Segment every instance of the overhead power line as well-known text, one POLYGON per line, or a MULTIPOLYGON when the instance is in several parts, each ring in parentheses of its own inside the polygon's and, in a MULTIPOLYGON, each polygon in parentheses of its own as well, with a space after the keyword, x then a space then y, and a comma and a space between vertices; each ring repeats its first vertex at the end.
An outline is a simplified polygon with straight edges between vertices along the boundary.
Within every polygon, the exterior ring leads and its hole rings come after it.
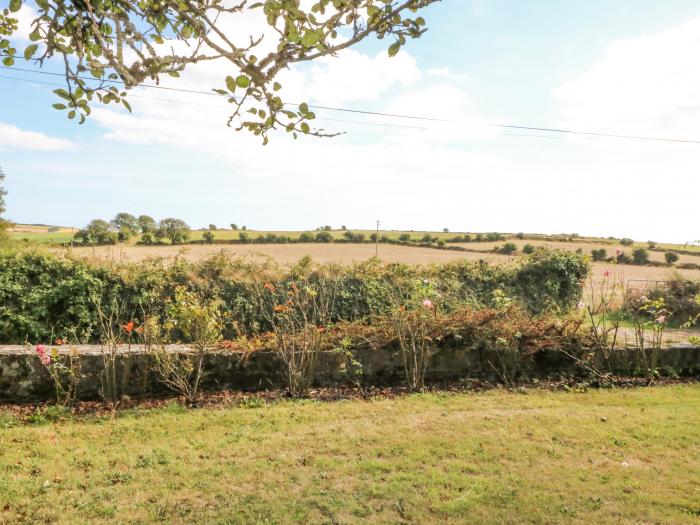
MULTIPOLYGON (((677 143, 700 144, 700 140, 623 134, 547 127, 479 121, 456 120, 432 117, 380 112, 358 109, 308 104, 308 107, 314 109, 371 116, 376 116, 419 121, 478 126, 494 127, 503 129, 555 133, 565 135, 576 135, 592 137, 677 143)), ((207 91, 185 89, 149 84, 141 84, 137 87, 218 97, 222 95, 207 91)), ((49 72, 26 68, 6 67, 6 69, 36 74, 64 77, 64 73, 49 72)), ((96 79, 89 77, 79 77, 87 81, 96 81, 96 79)), ((123 84, 122 80, 108 80, 107 82, 123 84)), ((298 106, 301 104, 288 102, 284 105, 298 106)), ((554 138, 549 135, 542 137, 554 138)), ((530 136, 541 136, 539 135, 526 135, 530 136)))

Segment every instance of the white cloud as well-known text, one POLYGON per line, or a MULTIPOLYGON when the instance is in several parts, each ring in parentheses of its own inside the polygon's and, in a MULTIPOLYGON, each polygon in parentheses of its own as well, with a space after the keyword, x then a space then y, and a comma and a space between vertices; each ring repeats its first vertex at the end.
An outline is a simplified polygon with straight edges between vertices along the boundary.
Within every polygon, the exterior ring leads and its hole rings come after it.
POLYGON ((59 138, 52 137, 40 132, 23 130, 11 124, 0 122, 0 150, 8 148, 50 151, 74 150, 78 146, 71 141, 59 138))
POLYGON ((682 24, 654 34, 616 40, 609 45, 604 56, 597 61, 582 75, 564 84, 553 92, 562 123, 573 127, 630 134, 639 134, 700 139, 700 70, 697 66, 697 58, 700 53, 700 18, 693 18, 682 24))

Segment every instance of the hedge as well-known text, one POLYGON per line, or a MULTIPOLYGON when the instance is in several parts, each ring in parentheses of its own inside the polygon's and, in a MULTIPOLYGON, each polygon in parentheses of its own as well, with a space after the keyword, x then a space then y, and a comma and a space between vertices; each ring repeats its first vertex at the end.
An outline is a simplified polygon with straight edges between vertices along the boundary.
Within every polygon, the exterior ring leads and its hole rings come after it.
POLYGON ((423 280, 430 280, 439 291, 445 308, 452 309, 462 306, 487 307, 504 298, 524 305, 532 313, 563 312, 577 304, 581 296, 581 284, 588 272, 588 263, 578 254, 562 251, 539 249, 530 255, 522 256, 507 265, 491 265, 484 261, 418 266, 372 260, 345 267, 331 264, 313 265, 307 258, 294 267, 281 267, 272 262, 254 263, 244 258, 235 259, 222 254, 199 262, 150 260, 144 262, 101 265, 80 260, 28 252, 0 254, 0 343, 13 344, 60 339, 76 343, 98 342, 100 337, 97 303, 108 306, 117 303, 121 305, 120 321, 134 320, 138 323, 145 314, 162 316, 177 287, 181 286, 222 301, 225 321, 224 336, 228 338, 269 330, 256 299, 260 282, 270 282, 283 291, 301 270, 307 271, 309 286, 332 279, 335 292, 332 314, 333 321, 352 321, 386 313, 394 305, 397 294, 407 294, 423 280))

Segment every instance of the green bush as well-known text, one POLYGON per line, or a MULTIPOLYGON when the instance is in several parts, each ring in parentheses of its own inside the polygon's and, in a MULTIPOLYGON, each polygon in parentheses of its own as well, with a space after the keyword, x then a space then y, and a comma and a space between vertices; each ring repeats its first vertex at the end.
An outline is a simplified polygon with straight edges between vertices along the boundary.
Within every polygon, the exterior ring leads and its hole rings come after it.
POLYGON ((644 248, 639 248, 633 249, 632 256, 632 260, 634 264, 641 265, 645 265, 649 263, 649 258, 648 251, 644 248))
POLYGON ((677 273, 662 285, 657 286, 647 293, 648 298, 653 301, 659 299, 663 299, 665 308, 672 313, 669 320, 671 324, 678 326, 700 315, 700 304, 697 300, 700 295, 700 282, 687 279, 677 273))
POLYGON ((635 242, 631 239, 627 238, 622 238, 620 241, 620 243, 624 246, 630 246, 635 242))
POLYGON ((602 248, 598 249, 592 249, 591 254, 593 261, 604 261, 607 257, 607 252, 605 248, 602 248))
POLYGON ((665 260, 668 265, 672 265, 678 261, 679 257, 676 253, 672 252, 666 252, 664 255, 665 260))
POLYGON ((522 249, 522 252, 525 254, 531 254, 535 251, 535 247, 533 245, 529 244, 525 244, 522 249))
MULTIPOLYGON (((99 339, 99 323, 95 303, 109 304, 116 299, 123 307, 123 323, 133 320, 140 325, 144 315, 165 319, 167 304, 172 303, 176 288, 183 287, 220 302, 225 323, 222 334, 229 339, 244 334, 269 331, 270 326, 259 310, 256 294, 257 285, 263 280, 271 282, 280 293, 287 289, 297 270, 278 267, 272 263, 259 264, 221 254, 195 263, 180 260, 170 265, 159 259, 132 263, 115 264, 108 267, 92 265, 80 260, 64 259, 33 253, 0 253, 0 343, 48 342, 57 337, 72 342, 93 342, 99 339)), ((572 253, 538 249, 531 255, 504 266, 490 265, 484 261, 474 262, 463 261, 425 267, 400 264, 388 264, 373 260, 347 267, 327 264, 310 273, 309 281, 313 287, 318 275, 331 276, 337 283, 332 312, 332 321, 351 321, 387 313, 397 293, 409 298, 416 283, 431 282, 440 294, 445 308, 492 306, 496 300, 495 292, 525 306, 533 313, 567 310, 580 301, 582 281, 589 270, 583 258, 572 253)), ((312 265, 308 259, 297 267, 312 265)), ((280 295, 280 304, 287 300, 280 295)))
POLYGON ((518 249, 516 244, 512 242, 506 242, 508 243, 504 243, 501 247, 497 249, 498 252, 504 254, 511 254, 516 253, 518 249))

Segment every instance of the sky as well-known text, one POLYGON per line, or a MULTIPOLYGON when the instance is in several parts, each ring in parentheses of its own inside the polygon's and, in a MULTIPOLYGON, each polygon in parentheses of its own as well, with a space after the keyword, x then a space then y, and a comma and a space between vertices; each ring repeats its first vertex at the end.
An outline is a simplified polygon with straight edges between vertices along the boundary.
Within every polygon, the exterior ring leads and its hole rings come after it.
MULTIPOLYGON (((700 144, 640 141, 501 128, 487 124, 508 124, 632 135, 700 140, 700 3, 695 0, 585 0, 524 2, 517 0, 444 0, 423 12, 430 30, 391 59, 386 54, 387 41, 369 41, 335 56, 283 73, 282 82, 286 101, 449 120, 453 122, 424 121, 318 110, 318 126, 345 134, 335 138, 303 137, 295 142, 285 133, 273 134, 268 146, 249 134, 226 127, 229 108, 216 97, 140 88, 131 93, 132 114, 113 106, 97 107, 82 127, 52 108, 55 77, 0 68, 0 165, 6 175, 8 217, 16 222, 82 226, 95 217, 109 219, 119 212, 183 218, 191 227, 241 225, 254 229, 313 229, 321 225, 373 228, 378 219, 384 229, 572 233, 683 243, 700 239, 700 144)), ((163 85, 205 91, 221 86, 230 66, 214 62, 196 66, 163 85)), ((19 48, 32 16, 30 4, 22 7, 19 48)), ((255 31, 256 21, 247 20, 237 31, 255 31)), ((57 63, 46 63, 43 71, 61 71, 57 63)), ((16 67, 35 67, 19 60, 16 67)))

